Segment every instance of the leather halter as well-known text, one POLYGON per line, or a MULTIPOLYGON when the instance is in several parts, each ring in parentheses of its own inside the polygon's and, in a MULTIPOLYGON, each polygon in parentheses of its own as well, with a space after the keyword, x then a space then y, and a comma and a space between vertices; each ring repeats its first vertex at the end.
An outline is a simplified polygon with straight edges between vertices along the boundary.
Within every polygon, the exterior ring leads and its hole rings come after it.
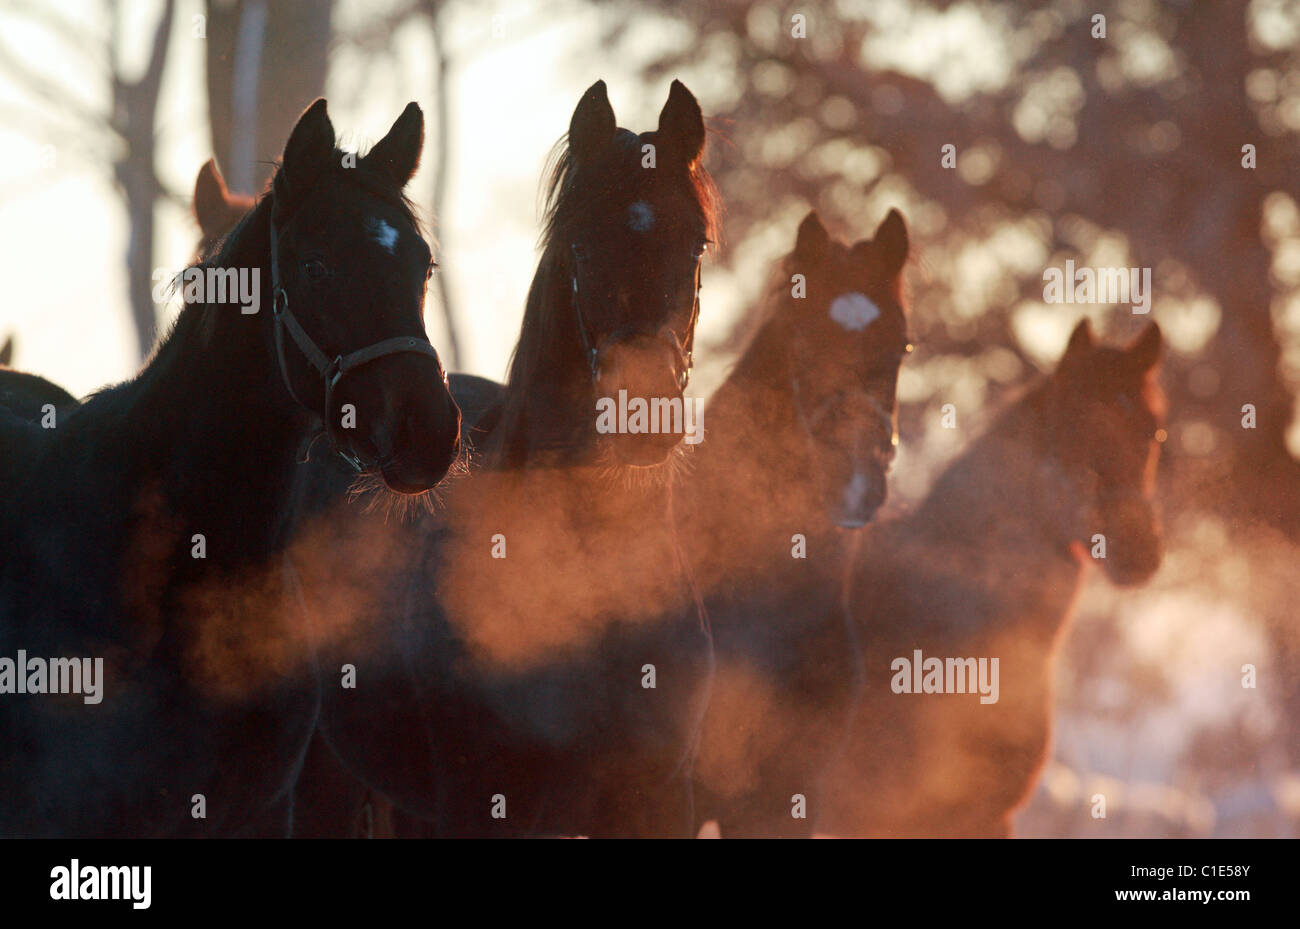
POLYGON ((339 432, 341 425, 334 422, 332 400, 335 388, 344 376, 358 368, 385 356, 407 352, 426 355, 440 363, 437 353, 428 340, 410 336, 402 336, 385 339, 349 353, 336 355, 332 360, 307 333, 290 310, 288 295, 280 280, 278 233, 273 219, 270 224, 270 248, 273 295, 272 311, 275 347, 282 380, 292 399, 307 411, 319 415, 333 450, 358 471, 363 470, 363 464, 347 447, 339 432), (323 406, 319 414, 300 398, 294 388, 287 364, 284 345, 284 331, 286 330, 307 361, 322 379, 324 390, 323 406))
MULTIPOLYGON (((693 305, 690 319, 686 328, 686 340, 684 345, 679 334, 668 328, 669 338, 664 338, 662 329, 658 337, 669 342, 682 366, 678 374, 679 389, 684 390, 688 384, 693 364, 693 343, 700 306, 701 275, 702 257, 697 262, 693 305)), ((584 354, 588 361, 593 382, 599 380, 600 372, 598 362, 599 346, 593 346, 590 339, 581 306, 578 269, 586 260, 586 255, 575 255, 575 266, 571 276, 573 305, 584 354)))
MULTIPOLYGON (((793 405, 798 422, 810 436, 814 431, 812 427, 814 417, 835 400, 835 396, 823 401, 811 414, 805 410, 803 403, 803 392, 799 375, 795 372, 790 381, 793 405)), ((877 416, 877 421, 884 424, 891 436, 891 442, 895 444, 898 437, 897 430, 894 425, 894 416, 886 410, 877 398, 868 393, 867 398, 872 411, 877 416)))

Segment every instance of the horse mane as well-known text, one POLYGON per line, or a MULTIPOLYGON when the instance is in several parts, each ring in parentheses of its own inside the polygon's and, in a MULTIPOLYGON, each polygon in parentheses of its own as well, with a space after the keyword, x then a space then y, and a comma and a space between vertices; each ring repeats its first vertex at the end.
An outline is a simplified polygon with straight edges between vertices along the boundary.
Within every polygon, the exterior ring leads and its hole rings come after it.
POLYGON ((1043 425, 1050 375, 1041 373, 1026 383, 1005 402, 980 433, 971 440, 962 451, 942 468, 914 515, 918 515, 934 506, 946 506, 956 499, 964 499, 974 493, 974 500, 1001 507, 1001 502, 977 481, 972 484, 972 474, 987 472, 1014 481, 1014 477, 1005 466, 1005 457, 1015 445, 1024 448, 1021 456, 1028 463, 1044 460, 1046 435, 1043 425))
POLYGON ((773 263, 755 312, 744 314, 735 324, 724 343, 739 347, 732 375, 747 376, 779 366, 785 357, 786 343, 776 337, 782 333, 781 314, 789 298, 789 271, 794 262, 794 254, 792 250, 773 263))

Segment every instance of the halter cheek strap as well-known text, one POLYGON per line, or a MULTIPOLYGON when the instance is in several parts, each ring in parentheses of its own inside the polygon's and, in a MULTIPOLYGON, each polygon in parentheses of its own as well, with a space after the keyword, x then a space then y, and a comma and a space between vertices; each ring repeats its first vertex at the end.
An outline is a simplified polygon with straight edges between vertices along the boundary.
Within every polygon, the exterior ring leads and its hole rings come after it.
MULTIPOLYGON (((683 363, 683 367, 679 377, 679 386, 683 391, 688 384, 693 364, 693 348, 696 326, 700 309, 701 265, 697 263, 693 306, 684 344, 676 332, 669 330, 672 337, 670 341, 683 363)), ((571 275, 572 299, 584 355, 588 361, 593 382, 599 380, 598 348, 591 343, 583 313, 579 290, 579 268, 585 259, 579 257, 571 275)))
POLYGON ((575 268, 572 278, 572 299, 577 320, 578 328, 582 343, 584 356, 588 361, 593 381, 597 380, 599 376, 597 361, 597 349, 591 345, 582 311, 579 293, 579 284, 578 273, 575 268))
POLYGON ((333 423, 332 402, 335 387, 347 373, 387 355, 407 352, 426 355, 438 361, 437 352, 427 340, 410 336, 402 336, 386 339, 344 355, 338 355, 331 359, 308 334, 290 310, 288 294, 280 282, 278 233, 273 221, 270 227, 271 276, 273 287, 272 313, 275 349, 282 379, 290 395, 297 404, 312 413, 317 413, 297 395, 287 363, 284 336, 286 331, 311 366, 322 379, 324 390, 323 406, 319 414, 325 425, 324 429, 334 450, 358 471, 363 469, 361 461, 347 449, 346 442, 338 432, 342 425, 333 423))

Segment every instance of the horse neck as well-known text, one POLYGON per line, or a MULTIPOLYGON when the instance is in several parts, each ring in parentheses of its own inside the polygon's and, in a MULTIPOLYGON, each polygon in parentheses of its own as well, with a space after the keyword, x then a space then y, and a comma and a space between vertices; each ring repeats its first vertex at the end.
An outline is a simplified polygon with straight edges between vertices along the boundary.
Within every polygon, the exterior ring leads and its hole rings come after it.
MULTIPOLYGON (((170 513, 206 535, 211 560, 242 563, 262 558, 279 543, 296 453, 306 434, 309 418, 288 396, 275 359, 266 305, 256 314, 243 315, 237 305, 202 306, 184 306, 176 325, 143 373, 104 404, 89 403, 84 414, 93 418, 101 405, 124 405, 123 412, 104 439, 129 453, 136 465, 125 479, 160 490, 170 513), (212 544, 224 536, 231 545, 212 544)), ((260 276, 260 293, 269 296, 269 201, 262 202, 221 266, 243 268, 260 276)))
POLYGON ((705 422, 705 440, 696 448, 688 481, 693 502, 692 516, 740 531, 789 522, 792 531, 806 532, 825 517, 819 512, 815 494, 809 490, 812 466, 810 441, 799 425, 793 397, 793 373, 781 335, 773 326, 765 325, 709 402, 705 422))
MULTIPOLYGON (((1012 408, 992 429, 944 471, 922 504, 912 513, 892 523, 873 540, 871 557, 908 560, 921 557, 961 578, 961 585, 997 585, 997 578, 1014 578, 1020 592, 1018 604, 1007 604, 1007 618, 1022 612, 1042 631, 1053 636, 1066 617, 1082 576, 1083 566, 1070 550, 1070 515, 1076 509, 1075 491, 1060 466, 1044 454, 1040 436, 1045 424, 1029 399, 1012 408)), ((928 570, 918 575, 931 581, 938 575, 928 570)))
POLYGON ((583 356, 569 277, 564 273, 553 246, 546 247, 530 287, 520 339, 514 354, 501 406, 502 413, 484 453, 490 462, 514 467, 569 463, 584 449, 589 449, 594 436, 595 408, 583 406, 590 392, 585 389, 590 373, 588 360, 583 356))
POLYGON ((682 480, 678 519, 686 555, 704 588, 729 591, 743 598, 757 588, 805 597, 815 590, 832 590, 841 571, 844 537, 830 527, 816 488, 813 455, 809 438, 800 426, 794 404, 792 371, 781 334, 765 326, 708 403, 703 442, 692 452, 692 465, 682 480), (806 557, 793 558, 796 536, 802 536, 806 557))

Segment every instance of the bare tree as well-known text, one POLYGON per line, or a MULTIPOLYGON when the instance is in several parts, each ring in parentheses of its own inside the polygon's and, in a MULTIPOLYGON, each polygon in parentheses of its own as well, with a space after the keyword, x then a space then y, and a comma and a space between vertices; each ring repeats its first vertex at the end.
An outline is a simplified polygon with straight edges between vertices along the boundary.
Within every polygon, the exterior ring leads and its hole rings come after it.
POLYGON ((232 3, 207 1, 208 40, 206 47, 206 79, 213 149, 232 191, 256 195, 270 178, 273 165, 295 120, 312 101, 324 94, 332 32, 334 0, 241 0, 232 3))
MULTIPOLYGON (((443 0, 411 0, 386 11, 384 15, 370 19, 362 28, 337 36, 375 62, 390 62, 394 56, 393 36, 407 23, 417 22, 427 29, 433 61, 434 83, 432 88, 433 112, 426 115, 428 131, 433 135, 434 159, 430 173, 429 204, 431 219, 441 248, 445 248, 447 241, 445 228, 441 224, 445 209, 451 151, 455 133, 455 119, 451 100, 454 62, 444 40, 448 4, 443 0)), ((462 359, 462 344, 455 297, 447 274, 435 274, 433 279, 448 339, 444 356, 449 368, 458 368, 462 359)))
MULTIPOLYGON (((440 223, 444 212, 448 179, 453 121, 450 98, 451 61, 443 41, 443 25, 439 18, 446 6, 442 0, 423 0, 422 9, 429 22, 435 61, 436 83, 435 90, 436 160, 432 174, 431 210, 434 223, 440 223)), ((459 367, 462 359, 454 301, 447 274, 435 274, 435 280, 448 338, 448 362, 451 367, 459 367)), ((445 233, 440 225, 440 242, 445 240, 445 233)))
MULTIPOLYGON (((976 361, 1008 352, 1030 366, 1012 321, 1019 305, 1043 301, 1041 267, 1005 267, 992 294, 961 292, 950 264, 963 248, 990 255, 999 231, 1031 219, 1052 264, 1081 251, 1080 240, 1105 233, 1126 244, 1131 264, 1156 269, 1156 296, 1174 303, 1205 294, 1220 310, 1209 342, 1193 353, 1170 352, 1163 377, 1172 413, 1161 478, 1167 516, 1205 513, 1239 540, 1268 539, 1277 553, 1300 540, 1300 465, 1285 444, 1296 401, 1283 373, 1281 326, 1271 310, 1298 291, 1275 267, 1275 244, 1264 235, 1266 202, 1276 194, 1300 204, 1300 149, 1294 112, 1300 103, 1300 48, 1270 41, 1250 0, 1150 3, 988 2, 975 7, 1006 43, 1007 78, 957 95, 937 79, 873 65, 865 49, 885 37, 868 4, 855 12, 833 0, 810 0, 792 7, 775 2, 663 0, 659 9, 692 27, 686 46, 653 59, 643 73, 652 82, 688 71, 712 51, 710 78, 724 82, 736 104, 716 115, 731 144, 715 147, 711 163, 728 203, 727 237, 734 247, 762 228, 782 206, 813 204, 860 230, 877 216, 858 215, 882 188, 930 214, 912 306, 923 359, 976 361), (955 146, 959 171, 940 167, 946 145, 955 146), (1244 405, 1255 408, 1255 428, 1242 428, 1244 405), (769 143, 780 136, 796 140, 797 153, 769 143), (792 35, 794 13, 803 17, 804 37, 792 35), (871 152, 868 169, 853 154, 871 152), (935 257, 927 275, 925 248, 935 257)), ((1300 719, 1300 640, 1294 624, 1295 581, 1261 567, 1261 588, 1290 590, 1266 603, 1239 591, 1240 606, 1270 633, 1283 718, 1300 719)), ((947 386, 932 377, 903 409, 903 429, 917 439, 947 386)), ((913 0, 912 17, 939 17, 955 4, 942 0, 913 0)), ((1290 724, 1282 736, 1292 766, 1300 765, 1300 728, 1290 724)), ((628 15, 610 27, 606 40, 614 48, 632 32, 628 15)), ((1215 732, 1212 752, 1223 761, 1226 734, 1215 732)), ((1285 14, 1299 28, 1300 16, 1292 5, 1285 14)))
POLYGON ((154 207, 165 191, 156 174, 155 130, 157 107, 175 11, 175 0, 167 0, 154 32, 147 64, 142 76, 134 81, 124 80, 118 57, 121 48, 122 4, 114 3, 110 47, 115 62, 112 73, 114 111, 112 120, 115 129, 126 141, 125 154, 114 164, 115 176, 125 199, 130 229, 126 261, 131 311, 141 358, 151 351, 157 332, 157 313, 152 294, 152 274, 155 237, 154 207))
MULTIPOLYGON (((845 197, 828 203, 826 191, 852 189, 859 204, 880 184, 893 180, 942 209, 949 221, 941 237, 949 245, 986 236, 1010 216, 1049 215, 1052 251, 1073 249, 1067 229, 1079 220, 1123 234, 1135 262, 1150 267, 1172 258, 1222 307, 1221 321, 1203 359, 1171 358, 1169 384, 1180 419, 1204 419, 1215 431, 1220 452, 1212 469, 1187 459, 1171 444, 1172 472, 1195 483, 1198 498, 1237 518, 1254 515, 1300 538, 1300 466, 1285 448, 1294 399, 1280 376, 1280 349, 1269 310, 1279 291, 1269 275, 1273 255, 1261 235, 1263 201, 1272 190, 1300 199, 1300 145, 1247 94, 1247 75, 1260 70, 1275 73, 1281 86, 1300 71, 1296 49, 1267 50, 1252 35, 1248 0, 1161 4, 1143 21, 1130 20, 1132 5, 1104 3, 1084 11, 1070 3, 991 3, 988 12, 1022 37, 1040 35, 1003 85, 953 104, 931 81, 870 67, 861 51, 877 28, 869 18, 847 18, 833 2, 818 0, 798 6, 815 41, 791 37, 791 11, 777 3, 703 3, 669 0, 661 8, 693 26, 695 38, 684 48, 650 62, 645 77, 654 81, 689 67, 711 46, 735 49, 725 66, 738 104, 717 116, 733 144, 716 149, 715 168, 728 200, 728 238, 735 243, 762 225, 781 198, 843 208, 845 197), (798 135, 804 152, 829 151, 831 143, 884 149, 889 165, 865 186, 833 165, 816 169, 762 157, 762 141, 783 131, 798 135), (1112 38, 1139 33, 1176 51, 1169 73, 1140 80, 1124 73, 1117 42, 1091 36, 1093 13, 1106 14, 1112 38), (1068 86, 1069 105, 1047 117, 1071 124, 1065 137, 1027 139, 1017 125, 1017 110, 1038 104, 1053 79, 1068 86), (982 150, 987 164, 976 184, 939 165, 943 145, 982 150), (1189 389, 1193 368, 1208 362, 1220 378, 1214 392, 1189 389), (1238 422, 1245 402, 1257 407, 1259 428, 1244 431, 1238 422), (1244 144, 1255 145, 1257 168, 1242 167, 1244 144)), ((941 323, 926 331, 926 351, 969 353, 1002 346, 1020 353, 1008 321, 1013 304, 1042 290, 1036 273, 952 340, 941 323)), ((932 280, 928 296, 950 306, 964 299, 932 280)), ((949 2, 917 0, 913 12, 941 12, 949 2)), ((626 19, 610 30, 609 43, 623 39, 626 19)))
POLYGON ((155 170, 157 108, 175 11, 175 0, 166 0, 152 37, 144 70, 138 77, 130 78, 122 56, 123 3, 113 1, 105 6, 109 27, 103 35, 81 22, 70 21, 50 5, 20 3, 11 8, 11 14, 22 15, 43 26, 66 47, 68 55, 78 57, 109 84, 111 111, 104 114, 87 105, 74 89, 56 79, 51 72, 34 69, 10 47, 0 42, 0 66, 30 97, 39 109, 24 115, 23 124, 34 126, 41 137, 57 139, 57 148, 81 155, 90 165, 111 167, 112 179, 123 197, 129 228, 126 262, 130 312, 141 358, 151 350, 157 330, 156 310, 152 297, 152 275, 155 232, 154 210, 159 199, 172 196, 161 184, 155 170))

